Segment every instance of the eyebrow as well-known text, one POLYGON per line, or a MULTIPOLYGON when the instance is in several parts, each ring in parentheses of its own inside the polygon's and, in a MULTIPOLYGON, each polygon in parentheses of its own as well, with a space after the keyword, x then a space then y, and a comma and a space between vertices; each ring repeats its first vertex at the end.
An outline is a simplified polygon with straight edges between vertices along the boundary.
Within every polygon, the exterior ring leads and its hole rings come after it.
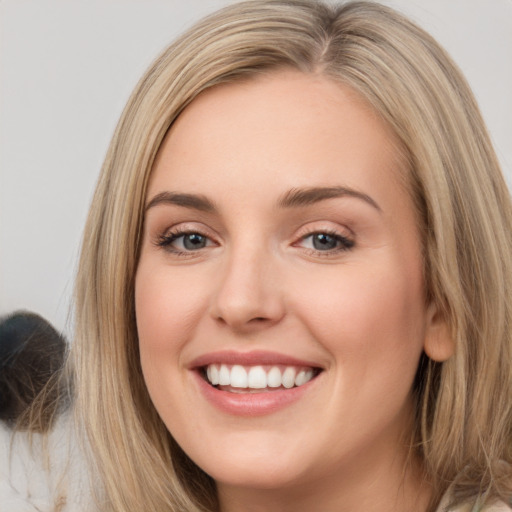
POLYGON ((295 188, 289 191, 282 196, 278 203, 279 207, 288 208, 307 206, 322 201, 333 198, 348 197, 356 198, 362 200, 370 205, 380 212, 382 212, 381 208, 373 198, 366 194, 348 187, 336 186, 332 187, 321 187, 299 188, 295 188))
POLYGON ((146 206, 145 209, 147 211, 151 208, 163 204, 167 204, 174 205, 206 212, 212 212, 216 211, 215 205, 206 196, 202 195, 183 193, 179 193, 166 191, 158 194, 152 198, 146 206))
MULTIPOLYGON (((366 194, 348 187, 334 186, 336 187, 322 187, 294 188, 287 192, 279 199, 277 204, 281 208, 294 208, 311 205, 328 199, 346 197, 353 197, 364 201, 380 212, 382 211, 380 207, 374 199, 366 194)), ((211 213, 218 211, 214 203, 204 195, 164 191, 153 197, 148 203, 145 208, 146 211, 158 205, 165 204, 174 205, 211 213)))

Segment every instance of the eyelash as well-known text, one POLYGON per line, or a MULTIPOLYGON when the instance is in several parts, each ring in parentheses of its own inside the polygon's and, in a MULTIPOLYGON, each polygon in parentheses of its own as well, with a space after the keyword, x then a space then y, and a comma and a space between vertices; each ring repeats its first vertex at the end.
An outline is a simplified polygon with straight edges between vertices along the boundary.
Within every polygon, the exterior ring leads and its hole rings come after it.
MULTIPOLYGON (((301 236, 298 242, 292 244, 295 246, 316 235, 325 235, 332 238, 340 246, 325 251, 313 248, 303 248, 310 254, 315 256, 326 257, 333 256, 339 253, 351 250, 355 245, 355 241, 341 234, 334 230, 326 229, 309 232, 301 236)), ((175 248, 172 244, 179 239, 188 235, 198 235, 204 238, 208 241, 212 241, 211 237, 198 230, 182 229, 176 228, 175 230, 161 235, 156 240, 155 245, 164 249, 177 256, 190 257, 206 247, 202 247, 196 250, 183 250, 175 248)))
POLYGON ((182 250, 175 248, 172 244, 177 240, 188 235, 198 235, 206 239, 211 241, 211 237, 197 230, 183 229, 177 228, 173 231, 168 231, 164 234, 160 235, 156 241, 156 246, 161 247, 177 256, 182 256, 189 257, 194 255, 194 253, 199 252, 200 249, 196 250, 182 250))
POLYGON ((307 239, 316 235, 326 235, 333 238, 334 240, 340 246, 335 248, 324 251, 312 248, 304 248, 312 255, 324 257, 334 256, 342 252, 351 250, 355 245, 355 241, 347 237, 334 230, 328 229, 324 229, 322 230, 316 230, 301 236, 299 242, 303 242, 307 239))

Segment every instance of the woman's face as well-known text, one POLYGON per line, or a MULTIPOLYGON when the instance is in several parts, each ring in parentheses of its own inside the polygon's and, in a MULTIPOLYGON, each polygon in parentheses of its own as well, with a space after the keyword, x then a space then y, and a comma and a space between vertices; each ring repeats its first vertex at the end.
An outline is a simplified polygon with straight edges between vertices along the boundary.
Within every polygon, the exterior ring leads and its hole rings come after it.
POLYGON ((425 306, 420 244, 412 202, 402 183, 406 169, 392 134, 374 112, 350 90, 320 76, 285 71, 208 90, 187 107, 170 130, 158 154, 149 185, 142 252, 136 276, 136 311, 142 368, 151 399, 167 427, 184 451, 222 487, 289 489, 316 481, 370 474, 377 467, 386 473, 405 451, 403 435, 410 432, 413 405, 411 391, 418 360, 434 329, 433 312, 425 306))

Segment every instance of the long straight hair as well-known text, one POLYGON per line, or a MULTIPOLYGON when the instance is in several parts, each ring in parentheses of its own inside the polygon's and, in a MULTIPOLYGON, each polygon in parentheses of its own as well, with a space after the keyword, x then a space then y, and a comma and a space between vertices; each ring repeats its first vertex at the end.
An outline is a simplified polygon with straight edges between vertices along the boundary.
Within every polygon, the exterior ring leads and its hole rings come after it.
POLYGON ((464 78, 449 57, 429 35, 395 11, 371 2, 348 2, 336 7, 306 0, 256 0, 232 5, 201 21, 162 53, 142 78, 126 106, 111 143, 95 193, 84 234, 76 288, 76 335, 69 364, 75 375, 77 421, 84 426, 93 467, 105 485, 99 498, 102 511, 160 510, 214 511, 218 508, 214 482, 183 453, 157 415, 144 384, 139 359, 134 300, 134 279, 140 248, 146 190, 154 159, 170 125, 196 96, 208 88, 285 68, 317 74, 354 89, 389 125, 401 142, 411 172, 405 178, 416 207, 423 247, 427 298, 446 316, 456 349, 453 357, 441 364, 424 357, 417 374, 414 449, 421 457, 433 489, 432 510, 451 482, 455 504, 480 496, 482 500, 510 495, 511 430, 512 290, 511 236, 512 216, 510 197, 477 106, 464 78))

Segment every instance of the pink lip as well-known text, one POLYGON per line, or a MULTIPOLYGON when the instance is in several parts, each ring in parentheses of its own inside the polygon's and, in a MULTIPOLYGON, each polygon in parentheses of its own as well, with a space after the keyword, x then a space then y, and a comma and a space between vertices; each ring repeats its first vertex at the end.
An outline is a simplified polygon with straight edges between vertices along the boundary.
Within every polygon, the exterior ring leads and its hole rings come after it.
POLYGON ((201 393, 210 403, 223 412, 233 415, 244 416, 260 416, 270 414, 278 411, 300 400, 316 383, 319 377, 315 378, 301 386, 289 389, 272 391, 257 393, 233 393, 217 389, 204 380, 199 371, 194 371, 193 373, 201 393))
POLYGON ((206 382, 202 375, 202 368, 210 364, 237 364, 249 366, 254 365, 277 365, 320 368, 317 364, 278 353, 263 351, 254 351, 243 353, 235 351, 221 351, 203 355, 193 360, 189 366, 200 392, 206 399, 210 403, 221 411, 232 415, 245 416, 260 416, 276 412, 298 401, 316 385, 319 375, 300 387, 256 393, 234 393, 220 390, 206 382))
POLYGON ((206 366, 210 364, 236 364, 249 366, 252 365, 280 365, 318 368, 319 365, 308 361, 302 360, 289 356, 273 352, 265 351, 259 351, 241 352, 230 350, 224 350, 205 354, 195 359, 190 363, 189 368, 197 368, 206 366))

